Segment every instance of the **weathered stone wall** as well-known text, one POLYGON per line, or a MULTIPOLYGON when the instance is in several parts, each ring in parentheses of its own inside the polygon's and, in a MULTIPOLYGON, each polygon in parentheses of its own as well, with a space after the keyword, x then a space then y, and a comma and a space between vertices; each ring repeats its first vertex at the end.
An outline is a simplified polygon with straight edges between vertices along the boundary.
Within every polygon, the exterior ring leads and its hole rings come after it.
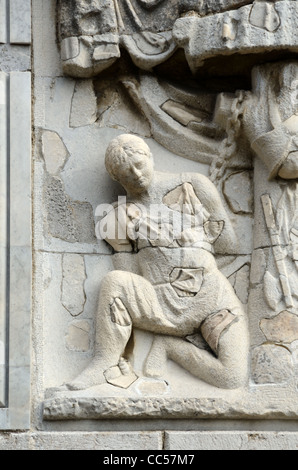
MULTIPOLYGON (((1 139, 1 181, 0 198, 1 220, 10 224, 1 227, 1 279, 10 279, 1 285, 0 348, 0 449, 52 450, 57 449, 119 450, 296 449, 298 445, 297 420, 297 302, 294 294, 294 306, 284 305, 285 298, 276 279, 276 263, 260 196, 268 195, 283 224, 283 207, 290 207, 289 214, 295 220, 295 181, 268 180, 268 173, 276 170, 258 158, 258 137, 267 144, 266 101, 258 115, 244 122, 249 132, 237 134, 238 117, 243 115, 245 99, 265 91, 273 101, 276 89, 266 90, 266 76, 276 77, 290 90, 289 81, 297 77, 294 46, 291 50, 291 67, 279 62, 268 71, 249 57, 241 71, 230 61, 231 73, 219 73, 222 58, 214 69, 210 61, 200 77, 201 60, 217 58, 228 43, 231 54, 243 47, 244 39, 255 37, 242 53, 261 51, 261 63, 266 53, 260 38, 266 35, 266 46, 277 26, 276 15, 269 12, 264 33, 262 8, 249 16, 250 4, 228 15, 215 11, 222 28, 209 57, 188 32, 207 38, 211 27, 196 16, 195 11, 178 21, 173 33, 179 46, 183 45, 190 70, 199 76, 195 85, 180 49, 173 59, 175 47, 169 38, 169 30, 185 2, 176 2, 171 15, 165 15, 159 31, 163 39, 157 46, 153 36, 135 37, 132 43, 133 29, 116 40, 118 32, 115 17, 110 17, 91 31, 75 9, 76 0, 68 3, 51 0, 0 0, 0 57, 1 139), (87 367, 96 352, 96 316, 99 290, 104 278, 117 264, 123 271, 130 271, 129 258, 115 256, 110 246, 96 237, 96 210, 99 204, 111 204, 126 193, 120 184, 110 179, 104 164, 105 151, 111 140, 126 132, 144 138, 154 156, 156 171, 174 174, 200 174, 213 180, 219 189, 220 199, 233 225, 238 241, 237 251, 229 247, 216 256, 217 267, 229 282, 246 316, 250 340, 248 360, 249 376, 245 384, 233 390, 210 385, 171 360, 164 377, 149 379, 143 375, 143 367, 154 338, 153 333, 136 329, 127 353, 138 379, 127 388, 114 387, 107 383, 98 387, 75 391, 62 388, 87 367), (88 62, 80 63, 73 55, 80 45, 88 62), (256 139, 250 139, 252 120, 262 129, 256 139), (102 53, 113 56, 108 68, 101 65, 102 53), (249 22, 249 34, 240 36, 244 23, 249 22), (92 39, 98 27, 102 28, 103 37, 92 39), (223 167, 219 165, 223 154, 229 156, 223 167), (160 47, 155 63, 152 49, 160 47), (145 48, 145 54, 139 54, 136 44, 145 48), (259 28, 261 34, 252 36, 253 28, 259 28), (90 62, 90 46, 95 65, 90 62)), ((297 260, 287 257, 286 261, 291 285, 295 287, 297 260)), ((285 93, 278 103, 283 125, 289 118, 285 93)), ((283 59, 284 37, 281 31, 275 37, 278 60, 283 59)), ((277 13, 282 22, 287 14, 283 2, 278 2, 277 13)), ((293 241, 283 239, 282 248, 296 247, 293 241)), ((144 26, 146 16, 140 8, 139 14, 144 26)), ((236 344, 231 350, 234 357, 238 353, 236 344)))

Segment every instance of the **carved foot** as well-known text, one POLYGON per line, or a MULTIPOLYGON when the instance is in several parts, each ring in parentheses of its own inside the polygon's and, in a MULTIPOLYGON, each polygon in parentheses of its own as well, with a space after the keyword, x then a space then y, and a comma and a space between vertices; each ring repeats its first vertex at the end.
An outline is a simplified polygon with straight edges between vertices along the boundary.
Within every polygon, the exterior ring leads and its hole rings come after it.
POLYGON ((64 385, 70 390, 83 390, 89 388, 93 386, 100 385, 106 383, 106 378, 105 380, 104 372, 108 367, 106 362, 100 357, 95 356, 89 365, 84 369, 82 373, 77 376, 74 380, 64 385))

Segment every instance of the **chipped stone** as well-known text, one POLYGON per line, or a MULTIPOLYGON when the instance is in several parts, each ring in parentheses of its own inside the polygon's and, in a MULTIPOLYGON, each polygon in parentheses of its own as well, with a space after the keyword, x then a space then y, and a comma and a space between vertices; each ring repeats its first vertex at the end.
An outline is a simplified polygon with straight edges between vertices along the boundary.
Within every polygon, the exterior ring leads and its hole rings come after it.
POLYGON ((172 117, 186 127, 192 121, 198 122, 202 122, 202 117, 198 111, 199 110, 189 108, 179 103, 172 100, 168 100, 168 101, 164 103, 161 107, 164 111, 172 117))
POLYGON ((63 305, 69 312, 73 316, 78 316, 83 312, 86 299, 84 288, 84 283, 86 279, 85 265, 83 256, 75 254, 64 254, 62 264, 63 273, 61 301, 63 305))
POLYGON ((129 388, 139 377, 134 373, 130 364, 122 358, 120 358, 119 365, 111 367, 104 372, 104 375, 107 382, 108 383, 117 387, 125 389, 129 388), (126 364, 124 371, 122 365, 126 364))
POLYGON ((279 345, 271 344, 265 344, 255 348, 252 352, 251 371, 253 381, 258 384, 275 383, 275 384, 282 383, 289 381, 293 374, 293 364, 291 354, 288 349, 279 345))
POLYGON ((95 238, 93 211, 92 205, 87 202, 74 201, 66 194, 62 180, 57 177, 51 177, 46 181, 45 188, 45 201, 47 213, 48 233, 53 236, 72 243, 79 242, 94 242, 95 238))
POLYGON ((97 101, 93 86, 92 80, 84 80, 82 81, 77 81, 75 87, 73 96, 70 115, 70 127, 78 127, 90 125, 96 121, 97 117, 97 101))
POLYGON ((166 381, 159 379, 150 378, 146 378, 142 377, 144 378, 139 379, 135 386, 136 390, 140 395, 145 396, 151 396, 149 395, 158 396, 163 395, 169 392, 169 386, 166 381))
MULTIPOLYGON (((111 127, 128 130, 139 135, 149 136, 151 133, 149 124, 144 116, 143 112, 132 105, 131 101, 118 83, 103 82, 97 81, 95 84, 96 91, 98 98, 98 110, 99 122, 101 127, 111 127)), ((129 94, 134 93, 132 90, 133 83, 128 80, 124 80, 121 84, 125 87, 129 94)))
POLYGON ((69 154, 65 145, 60 137, 56 132, 48 130, 43 130, 42 135, 42 151, 43 157, 45 161, 47 171, 51 175, 57 175, 63 168, 69 156, 69 154))
POLYGON ((249 265, 246 264, 243 266, 229 278, 230 281, 233 286, 237 296, 241 301, 243 304, 247 304, 248 300, 249 286, 250 268, 249 265))
POLYGON ((85 352, 89 351, 90 347, 90 323, 86 320, 75 320, 69 325, 68 332, 66 338, 66 346, 68 350, 80 352, 85 352))
POLYGON ((252 256, 250 279, 250 280, 252 284, 259 284, 263 280, 267 267, 267 253, 265 252, 269 250, 258 249, 253 251, 252 256))
POLYGON ((224 187, 223 191, 226 199, 231 209, 235 213, 244 213, 248 214, 252 213, 253 207, 253 195, 250 174, 246 171, 240 171, 242 172, 233 173, 226 179, 224 183, 224 187))
POLYGON ((249 20, 252 25, 270 32, 274 32, 279 28, 280 24, 280 18, 273 4, 268 2, 255 2, 252 7, 249 20))
POLYGON ((262 319, 260 322, 260 327, 266 337, 269 341, 284 343, 291 343, 298 339, 298 316, 289 312, 290 311, 284 310, 274 317, 270 319, 262 319))

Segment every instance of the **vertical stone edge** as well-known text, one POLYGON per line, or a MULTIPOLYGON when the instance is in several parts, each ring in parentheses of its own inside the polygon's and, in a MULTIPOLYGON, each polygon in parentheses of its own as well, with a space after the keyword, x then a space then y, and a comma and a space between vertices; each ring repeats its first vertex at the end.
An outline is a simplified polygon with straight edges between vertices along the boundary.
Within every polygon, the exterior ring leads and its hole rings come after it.
POLYGON ((6 318, 7 280, 7 195, 7 74, 0 71, 0 407, 4 407, 6 403, 6 359, 5 355, 6 345, 6 318))
POLYGON ((8 397, 9 405, 9 421, 6 426, 10 429, 28 429, 30 425, 30 367, 31 345, 31 282, 32 278, 31 229, 31 72, 11 72, 9 76, 9 115, 10 119, 9 128, 10 184, 10 241, 9 292, 9 389, 8 397))
POLYGON ((7 42, 7 0, 0 0, 0 44, 3 44, 7 42))
POLYGON ((16 44, 29 45, 31 42, 31 0, 9 0, 9 40, 11 44, 16 44))

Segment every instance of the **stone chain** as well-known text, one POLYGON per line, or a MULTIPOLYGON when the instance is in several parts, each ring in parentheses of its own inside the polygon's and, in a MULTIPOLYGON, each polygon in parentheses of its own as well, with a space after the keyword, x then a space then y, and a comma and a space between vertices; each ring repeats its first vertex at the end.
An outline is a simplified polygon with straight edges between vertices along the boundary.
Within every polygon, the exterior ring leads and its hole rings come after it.
POLYGON ((231 114, 227 121, 226 129, 227 137, 222 141, 220 154, 217 158, 212 161, 210 168, 210 178, 212 182, 217 183, 222 177, 227 167, 228 163, 235 154, 237 150, 237 138, 239 134, 241 127, 241 118, 243 114, 246 95, 247 93, 241 90, 236 92, 236 97, 233 101, 231 109, 231 114))

